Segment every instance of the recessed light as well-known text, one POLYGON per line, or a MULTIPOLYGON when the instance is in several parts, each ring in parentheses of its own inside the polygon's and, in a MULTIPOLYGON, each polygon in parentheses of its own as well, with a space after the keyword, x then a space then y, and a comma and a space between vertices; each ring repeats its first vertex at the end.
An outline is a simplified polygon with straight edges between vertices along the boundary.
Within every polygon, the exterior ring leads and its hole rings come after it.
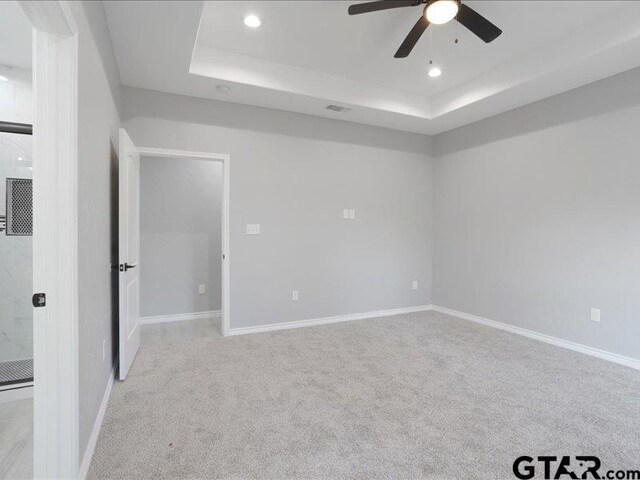
POLYGON ((425 11, 425 16, 430 23, 437 24, 443 24, 449 22, 457 15, 459 7, 457 0, 436 0, 428 5, 425 11))
POLYGON ((428 72, 428 75, 433 78, 439 77, 442 73, 442 71, 440 68, 436 67, 431 67, 428 72))
POLYGON ((225 85, 217 85, 216 88, 220 93, 226 94, 230 92, 231 90, 231 88, 229 86, 225 85))
POLYGON ((4 76, 0 75, 0 81, 6 81, 4 82, 8 81, 8 78, 4 76))
POLYGON ((256 28, 260 26, 261 25, 261 21, 260 20, 257 16, 253 15, 249 15, 244 18, 244 24, 249 27, 252 28, 256 28))

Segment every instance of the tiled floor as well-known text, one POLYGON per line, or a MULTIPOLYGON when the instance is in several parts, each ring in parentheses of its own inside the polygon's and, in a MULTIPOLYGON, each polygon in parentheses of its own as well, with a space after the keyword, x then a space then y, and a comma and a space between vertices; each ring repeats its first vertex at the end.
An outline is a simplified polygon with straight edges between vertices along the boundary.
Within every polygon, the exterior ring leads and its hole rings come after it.
POLYGON ((0 403, 0 479, 28 479, 33 477, 33 398, 0 403))

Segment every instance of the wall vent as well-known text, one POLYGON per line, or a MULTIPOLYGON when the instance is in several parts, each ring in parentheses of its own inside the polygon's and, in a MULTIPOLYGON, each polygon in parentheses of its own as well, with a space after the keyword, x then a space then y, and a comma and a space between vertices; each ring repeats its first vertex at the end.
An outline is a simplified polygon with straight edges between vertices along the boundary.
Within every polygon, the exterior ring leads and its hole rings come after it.
POLYGON ((333 111, 342 113, 346 113, 352 111, 352 109, 347 107, 336 105, 331 104, 326 107, 326 109, 333 111))

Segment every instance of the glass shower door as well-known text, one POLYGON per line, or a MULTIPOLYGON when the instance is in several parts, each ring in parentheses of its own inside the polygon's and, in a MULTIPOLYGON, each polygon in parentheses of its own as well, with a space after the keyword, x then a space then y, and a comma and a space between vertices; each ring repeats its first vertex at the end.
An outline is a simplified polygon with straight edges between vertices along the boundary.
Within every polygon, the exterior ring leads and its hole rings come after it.
POLYGON ((30 126, 19 127, 14 124, 0 123, 0 390, 21 386, 33 383, 33 314, 31 302, 32 289, 32 194, 31 190, 32 168, 32 139, 30 126))

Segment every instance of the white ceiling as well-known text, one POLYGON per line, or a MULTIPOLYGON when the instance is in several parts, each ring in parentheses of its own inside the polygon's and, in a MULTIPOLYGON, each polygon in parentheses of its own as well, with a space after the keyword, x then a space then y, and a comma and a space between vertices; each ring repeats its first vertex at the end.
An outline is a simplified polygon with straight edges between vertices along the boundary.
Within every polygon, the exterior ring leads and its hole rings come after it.
POLYGON ((104 2, 123 84, 131 86, 305 113, 422 133, 432 134, 463 125, 640 65, 640 2, 596 1, 465 1, 505 32, 491 44, 485 44, 457 23, 430 27, 407 59, 394 59, 393 54, 421 13, 419 6, 353 16, 347 14, 348 1, 318 1, 104 2), (251 12, 263 20, 260 29, 248 29, 242 19, 251 12), (444 74, 435 80, 427 76, 429 59, 442 68, 444 74), (324 107, 334 102, 354 109, 342 114, 329 111, 324 107), (226 95, 215 89, 220 83, 232 87, 226 95))
POLYGON ((31 69, 31 42, 32 28, 27 18, 16 1, 0 1, 0 65, 12 67, 17 67, 25 69, 31 69))

